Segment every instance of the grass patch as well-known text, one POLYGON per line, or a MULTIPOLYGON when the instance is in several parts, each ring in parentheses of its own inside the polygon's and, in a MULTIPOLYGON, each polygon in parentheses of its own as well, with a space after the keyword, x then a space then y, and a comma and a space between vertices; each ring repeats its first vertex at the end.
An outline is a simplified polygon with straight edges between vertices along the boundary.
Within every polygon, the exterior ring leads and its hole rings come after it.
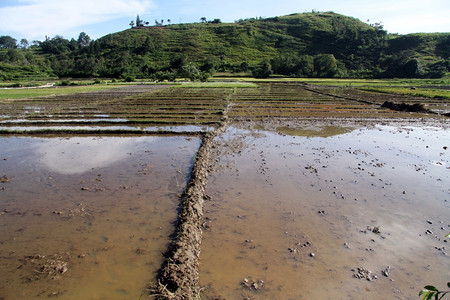
POLYGON ((428 89, 422 88, 412 89, 409 87, 369 87, 365 88, 361 88, 361 90, 367 91, 387 93, 391 93, 407 95, 415 96, 420 97, 435 98, 439 98, 450 99, 450 91, 442 89, 428 89))
POLYGON ((259 86, 255 83, 247 82, 188 82, 190 83, 186 83, 176 86, 173 87, 177 88, 256 88, 259 86))
POLYGON ((315 137, 329 137, 349 133, 355 129, 351 127, 326 126, 322 128, 316 128, 306 129, 300 128, 282 127, 278 127, 277 130, 282 133, 288 135, 294 136, 315 137))
POLYGON ((226 80, 233 80, 245 82, 288 82, 305 83, 314 85, 335 86, 343 87, 348 86, 356 87, 361 86, 392 86, 405 87, 434 85, 441 86, 446 86, 450 85, 450 79, 446 78, 436 79, 350 79, 328 78, 301 78, 279 77, 273 77, 262 79, 257 79, 250 77, 239 77, 231 78, 231 77, 226 80))
POLYGON ((114 86, 108 85, 92 85, 88 86, 77 86, 63 87, 41 88, 31 88, 27 89, 22 88, 6 89, 0 90, 0 100, 11 99, 19 99, 36 97, 53 96, 69 94, 74 94, 78 93, 98 91, 103 90, 115 88, 114 86))

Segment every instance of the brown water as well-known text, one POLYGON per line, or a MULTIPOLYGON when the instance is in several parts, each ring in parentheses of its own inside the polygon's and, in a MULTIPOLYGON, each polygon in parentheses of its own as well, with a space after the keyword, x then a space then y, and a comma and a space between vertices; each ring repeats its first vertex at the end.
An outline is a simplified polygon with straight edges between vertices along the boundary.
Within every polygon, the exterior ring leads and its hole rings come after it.
POLYGON ((266 131, 262 129, 230 127, 217 141, 221 144, 217 170, 210 178, 207 192, 213 198, 205 203, 205 219, 200 272, 205 299, 415 299, 425 284, 432 284, 444 289, 449 278, 450 263, 447 234, 450 230, 450 150, 445 150, 450 144, 450 129, 389 126, 358 127, 343 124, 344 129, 316 128, 317 136, 312 135, 313 128, 294 128, 288 132, 306 135, 298 136, 266 131), (369 270, 371 280, 355 278, 358 268, 369 270), (388 277, 381 274, 389 266, 388 277))
POLYGON ((177 217, 178 195, 184 188, 194 155, 201 141, 197 138, 175 137, 83 137, 49 138, 3 137, 0 141, 0 230, 0 299, 29 299, 56 296, 60 299, 138 299, 150 282, 154 280, 175 230, 174 223, 177 217))

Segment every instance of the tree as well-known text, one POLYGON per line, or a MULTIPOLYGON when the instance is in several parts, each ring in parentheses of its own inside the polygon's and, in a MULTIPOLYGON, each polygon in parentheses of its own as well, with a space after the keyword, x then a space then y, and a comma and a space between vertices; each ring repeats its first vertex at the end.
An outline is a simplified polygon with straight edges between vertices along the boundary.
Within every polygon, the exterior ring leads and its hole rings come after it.
POLYGON ((43 42, 40 43, 41 50, 45 53, 58 54, 69 51, 70 49, 69 50, 70 41, 65 39, 61 36, 58 35, 53 38, 52 39, 48 38, 43 42))
POLYGON ((90 37, 84 32, 81 32, 79 35, 77 42, 79 46, 80 47, 84 47, 89 46, 89 45, 91 41, 90 37))
POLYGON ((135 22, 132 20, 129 25, 133 28, 135 26, 135 22))
POLYGON ((17 48, 17 40, 13 38, 10 36, 0 36, 0 48, 7 49, 13 49, 17 48))
POLYGON ((335 58, 333 54, 320 54, 314 57, 314 76, 317 77, 334 77, 337 71, 337 63, 335 58))
POLYGON ((308 55, 301 55, 299 58, 298 70, 297 71, 297 76, 302 77, 310 77, 313 75, 314 67, 314 59, 312 56, 308 55))
POLYGON ((27 39, 23 38, 20 40, 20 44, 22 49, 26 49, 29 45, 29 43, 27 39))
POLYGON ((272 69, 271 64, 267 61, 263 61, 252 71, 252 75, 256 78, 268 78, 272 73, 272 69))
POLYGON ((11 48, 10 50, 9 48, 6 54, 7 58, 8 58, 9 62, 14 63, 19 63, 24 60, 23 54, 20 53, 18 49, 14 48, 11 48))
POLYGON ((203 23, 206 23, 207 21, 206 17, 202 17, 201 19, 200 17, 200 21, 203 23))
POLYGON ((139 15, 138 13, 136 20, 136 27, 143 27, 144 21, 140 19, 139 15))

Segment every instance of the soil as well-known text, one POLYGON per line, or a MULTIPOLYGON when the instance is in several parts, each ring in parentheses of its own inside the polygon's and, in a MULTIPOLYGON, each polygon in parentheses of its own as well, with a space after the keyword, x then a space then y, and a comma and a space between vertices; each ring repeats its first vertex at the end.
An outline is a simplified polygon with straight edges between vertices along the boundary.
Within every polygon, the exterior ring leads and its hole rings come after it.
POLYGON ((172 244, 169 255, 164 264, 158 283, 154 286, 150 287, 151 294, 166 299, 200 299, 199 272, 199 260, 201 249, 203 214, 203 203, 208 197, 205 193, 209 172, 211 150, 214 146, 214 138, 225 130, 226 126, 224 122, 224 125, 212 133, 204 134, 201 145, 196 155, 190 179, 184 192, 181 197, 181 212, 179 216, 176 242, 172 244))
POLYGON ((307 120, 278 119, 230 123, 226 132, 217 138, 218 145, 214 150, 216 171, 210 175, 207 192, 212 198, 205 202, 205 218, 201 262, 202 299, 296 299, 351 298, 356 296, 368 299, 392 298, 409 299, 417 295, 422 287, 433 282, 443 287, 448 263, 445 234, 448 229, 448 190, 444 184, 448 179, 449 158, 446 144, 450 142, 448 122, 438 120, 394 119, 388 121, 329 119, 311 122, 307 120), (256 289, 251 287, 260 281, 265 282, 256 289), (279 125, 289 128, 289 132, 280 129, 279 125))
MULTIPOLYGON (((423 104, 427 111, 400 112, 382 108, 382 104, 396 96, 361 92, 350 89, 338 89, 315 87, 305 87, 299 84, 282 83, 278 84, 263 84, 257 89, 200 89, 193 92, 173 92, 168 89, 137 87, 121 89, 112 96, 111 91, 85 94, 82 99, 72 96, 34 101, 32 109, 28 100, 13 105, 6 103, 1 104, 9 109, 3 117, 6 127, 13 126, 12 119, 26 117, 32 123, 42 117, 48 122, 48 115, 66 119, 75 110, 74 119, 82 111, 88 115, 106 114, 108 119, 126 117, 128 121, 142 126, 149 122, 177 125, 213 124, 218 128, 210 132, 205 130, 192 133, 203 140, 195 158, 189 181, 180 198, 180 212, 177 223, 176 238, 170 247, 156 283, 149 286, 150 295, 164 299, 213 299, 223 297, 218 286, 201 285, 199 264, 203 232, 215 232, 217 237, 224 228, 217 230, 217 219, 223 218, 217 198, 222 194, 237 200, 230 209, 237 213, 224 224, 244 223, 231 233, 239 238, 238 247, 241 253, 233 263, 246 265, 241 258, 252 251, 264 258, 264 249, 271 249, 279 244, 271 240, 265 241, 265 230, 279 229, 279 224, 283 224, 286 228, 280 241, 286 246, 282 256, 286 259, 275 266, 282 276, 287 260, 299 274, 298 268, 314 266, 314 262, 324 265, 323 251, 317 234, 321 233, 327 238, 338 240, 346 251, 354 247, 341 232, 353 228, 350 212, 339 214, 340 205, 332 201, 342 201, 353 195, 351 190, 339 190, 336 184, 332 194, 312 206, 304 205, 305 212, 293 199, 289 211, 284 211, 283 200, 278 200, 280 207, 272 206, 270 201, 257 204, 282 211, 279 223, 266 211, 260 211, 251 205, 251 198, 247 203, 240 197, 256 180, 261 188, 252 196, 263 199, 267 195, 278 190, 272 188, 282 176, 275 163, 280 162, 281 149, 271 149, 272 145, 257 149, 268 133, 284 137, 332 137, 351 132, 356 128, 374 128, 378 125, 405 126, 431 126, 448 130, 448 118, 430 112, 435 101, 402 97, 392 103, 423 104), (253 162, 252 171, 256 168, 257 173, 244 173, 237 159, 247 152, 253 162), (296 227, 295 222, 305 214, 312 214, 309 227, 322 228, 316 232, 308 233, 307 227, 296 227), (241 173, 252 179, 247 186, 239 186, 241 173), (137 113, 145 107, 146 115, 139 117, 131 117, 130 106, 137 113), (267 224, 254 227, 245 221, 263 219, 267 224), (211 175, 228 173, 231 169, 233 174, 221 185, 221 177, 211 175), (209 187, 208 182, 211 178, 222 188, 227 191, 209 187), (190 105, 181 112, 172 108, 185 105, 191 101, 190 105), (242 190, 234 194, 226 192, 238 187, 242 190), (206 217, 204 213, 205 200, 208 204, 206 217), (323 219, 329 226, 328 230, 323 228, 323 219), (44 104, 36 109, 35 105, 40 102, 44 104), (216 191, 216 195, 208 196, 209 192, 216 191), (124 104, 124 99, 129 100, 129 106, 124 104), (342 234, 336 239, 335 232, 342 234), (207 292, 200 293, 206 287, 207 292), (264 151, 272 152, 271 156, 264 151)), ((364 241, 357 245, 365 248, 359 262, 349 258, 348 277, 368 281, 382 281, 363 263, 377 248, 370 243, 383 244, 384 228, 372 220, 356 216, 360 229, 356 234, 364 235, 364 241)), ((271 289, 286 291, 288 287, 274 285, 272 280, 259 275, 245 274, 235 281, 233 287, 227 286, 231 290, 238 289, 245 299, 271 297, 271 289)), ((329 165, 319 163, 320 157, 312 156, 312 160, 303 161, 299 168, 295 169, 314 189, 332 184, 330 179, 322 177, 333 163, 329 160, 329 165)), ((55 253, 54 259, 45 261, 40 258, 23 258, 23 265, 38 262, 33 268, 49 277, 65 273, 70 265, 55 253)), ((375 171, 368 175, 364 168, 383 168, 383 162, 372 161, 353 170, 356 175, 363 173, 370 178, 376 177, 375 171)), ((264 270, 261 274, 270 274, 272 265, 259 262, 257 258, 253 257, 255 265, 264 270)), ((284 156, 295 155, 300 156, 292 146, 308 146, 292 143, 284 156)), ((1 178, 2 188, 16 179, 8 174, 1 178)), ((382 277, 391 278, 391 266, 382 265, 382 277)), ((314 154, 320 156, 333 157, 323 149, 316 148, 314 154)), ((102 192, 92 187, 81 186, 82 193, 102 192)), ((147 250, 138 247, 133 251, 137 255, 144 256, 147 250)), ((347 149, 351 155, 368 155, 353 149, 347 149)), ((163 134, 190 135, 185 132, 180 133, 168 131, 163 134)), ((216 266, 214 271, 223 273, 227 271, 216 266)), ((446 252, 445 247, 439 244, 439 252, 446 252)), ((388 246, 379 246, 382 250, 390 251, 388 246)), ((213 246, 224 248, 219 238, 219 245, 213 246)), ((211 255, 211 248, 207 248, 207 255, 211 255)), ((77 124, 77 119, 67 123, 77 124)), ((60 211, 55 209, 54 214, 59 215, 60 211)), ((405 189, 402 196, 410 192, 405 189)), ((337 270, 329 270, 335 275, 337 270)), ((337 259, 333 254, 330 260, 337 259)), ((278 199, 280 193, 272 198, 278 199)), ((380 182, 387 178, 379 178, 380 182)))

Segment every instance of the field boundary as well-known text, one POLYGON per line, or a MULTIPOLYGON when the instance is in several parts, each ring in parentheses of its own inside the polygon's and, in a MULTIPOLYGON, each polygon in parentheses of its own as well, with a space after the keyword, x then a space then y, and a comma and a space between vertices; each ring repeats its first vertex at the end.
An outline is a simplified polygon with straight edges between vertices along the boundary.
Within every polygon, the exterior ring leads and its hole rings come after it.
POLYGON ((181 197, 181 212, 178 219, 177 234, 177 238, 171 246, 168 257, 164 263, 157 284, 149 288, 150 294, 160 299, 200 299, 199 272, 199 258, 201 250, 203 210, 203 206, 204 200, 208 198, 206 194, 206 188, 208 180, 210 161, 210 155, 214 142, 214 138, 224 132, 227 126, 226 120, 222 126, 212 132, 203 135, 200 147, 194 159, 194 163, 190 179, 181 197))

